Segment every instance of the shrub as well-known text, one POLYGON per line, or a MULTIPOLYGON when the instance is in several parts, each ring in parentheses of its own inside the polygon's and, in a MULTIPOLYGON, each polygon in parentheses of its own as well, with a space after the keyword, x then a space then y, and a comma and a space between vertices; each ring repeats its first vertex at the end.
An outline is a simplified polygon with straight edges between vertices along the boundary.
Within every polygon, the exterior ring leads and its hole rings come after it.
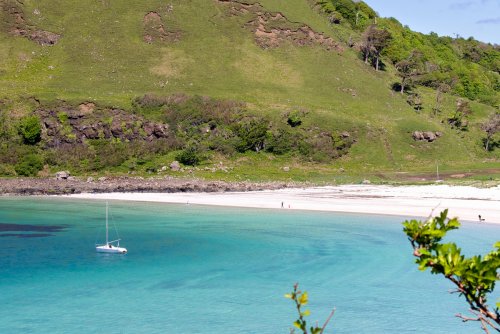
POLYGON ((339 156, 343 155, 348 153, 349 148, 355 143, 355 141, 349 133, 345 131, 346 132, 339 133, 335 131, 332 134, 333 145, 334 147, 337 151, 339 156))
POLYGON ((238 141, 233 137, 227 138, 227 139, 219 136, 211 139, 208 143, 208 147, 210 150, 219 152, 225 155, 229 156, 233 155, 236 151, 235 147, 238 145, 238 141))
POLYGON ((91 144, 91 148, 95 153, 95 162, 94 169, 98 170, 104 168, 115 167, 119 166, 127 160, 129 156, 128 145, 124 143, 116 141, 117 142, 111 142, 105 139, 101 140, 93 140, 88 142, 91 144))
POLYGON ((266 142, 265 143, 266 151, 271 152, 278 155, 287 153, 291 151, 294 145, 294 138, 291 133, 284 129, 279 129, 273 132, 269 131, 267 134, 266 142))
POLYGON ((19 133, 23 138, 24 143, 32 145, 40 141, 41 137, 41 127, 39 118, 36 116, 28 116, 21 119, 19 126, 19 133))
POLYGON ((94 159, 95 153, 91 147, 85 145, 75 144, 62 144, 56 148, 48 149, 45 152, 45 159, 46 163, 52 166, 57 166, 63 169, 71 169, 75 170, 78 168, 82 171, 86 171, 94 169, 92 163, 94 159))
POLYGON ((177 155, 176 158, 178 161, 185 165, 195 166, 201 163, 204 159, 204 157, 198 147, 194 146, 188 146, 177 155))
POLYGON ((43 159, 39 155, 33 154, 28 154, 21 159, 15 166, 15 170, 18 175, 27 176, 36 176, 39 171, 43 168, 43 159))
POLYGON ((239 152, 243 153, 249 150, 259 151, 264 148, 264 144, 266 137, 268 127, 269 123, 263 119, 253 119, 249 121, 244 121, 234 124, 233 130, 237 135, 240 139, 236 147, 239 152))
POLYGON ((10 165, 4 164, 0 164, 0 176, 16 176, 16 173, 14 167, 10 165))
POLYGON ((296 127, 301 125, 302 123, 302 121, 300 117, 299 112, 295 111, 293 112, 291 112, 288 117, 287 122, 291 127, 296 127))
POLYGON ((17 133, 17 129, 15 129, 12 125, 11 118, 9 114, 8 110, 2 110, 0 104, 0 140, 4 140, 11 141, 13 137, 15 137, 17 133))

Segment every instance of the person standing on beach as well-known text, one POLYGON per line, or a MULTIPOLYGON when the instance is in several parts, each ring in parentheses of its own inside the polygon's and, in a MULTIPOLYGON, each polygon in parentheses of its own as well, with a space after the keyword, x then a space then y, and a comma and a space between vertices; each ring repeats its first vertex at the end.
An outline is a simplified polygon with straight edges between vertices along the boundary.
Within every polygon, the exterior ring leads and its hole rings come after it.
POLYGON ((281 202, 281 208, 284 208, 284 202, 281 202))

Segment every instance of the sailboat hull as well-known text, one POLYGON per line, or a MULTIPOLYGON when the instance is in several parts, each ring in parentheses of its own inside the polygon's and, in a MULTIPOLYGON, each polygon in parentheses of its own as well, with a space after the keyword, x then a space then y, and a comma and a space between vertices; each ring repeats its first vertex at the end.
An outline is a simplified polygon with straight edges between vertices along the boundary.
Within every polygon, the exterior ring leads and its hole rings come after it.
POLYGON ((96 251, 102 253, 116 253, 125 254, 127 253, 127 249, 122 247, 118 247, 111 245, 102 245, 100 246, 96 246, 96 251))
POLYGON ((119 247, 119 243, 120 239, 109 241, 108 224, 108 202, 106 202, 106 222, 105 226, 106 230, 106 243, 102 245, 96 245, 96 252, 105 253, 125 254, 127 253, 127 249, 122 247, 119 247), (117 246, 113 245, 114 241, 118 243, 117 246))

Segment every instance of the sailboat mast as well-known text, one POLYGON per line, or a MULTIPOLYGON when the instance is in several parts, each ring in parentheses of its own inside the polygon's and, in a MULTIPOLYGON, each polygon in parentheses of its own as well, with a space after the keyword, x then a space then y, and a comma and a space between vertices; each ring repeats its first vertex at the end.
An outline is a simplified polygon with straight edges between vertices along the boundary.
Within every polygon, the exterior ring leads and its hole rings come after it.
POLYGON ((108 202, 106 202, 106 244, 107 246, 109 242, 108 239, 109 241, 108 234, 108 202))

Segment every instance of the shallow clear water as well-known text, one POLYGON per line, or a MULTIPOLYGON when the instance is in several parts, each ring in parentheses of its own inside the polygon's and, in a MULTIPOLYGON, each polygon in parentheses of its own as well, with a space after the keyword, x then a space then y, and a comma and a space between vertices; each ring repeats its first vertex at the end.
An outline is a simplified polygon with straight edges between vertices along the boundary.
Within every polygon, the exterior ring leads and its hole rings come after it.
MULTIPOLYGON (((94 241, 104 239, 105 202, 62 199, 30 198, 0 198, 0 223, 36 225, 39 231, 0 231, 0 333, 249 333, 287 333, 296 316, 292 302, 283 297, 296 281, 310 296, 311 321, 324 320, 334 306, 338 310, 325 333, 482 333, 477 324, 462 324, 453 314, 467 311, 461 298, 446 292, 453 287, 439 277, 419 272, 413 260, 409 243, 402 232, 401 217, 393 217, 276 210, 262 210, 110 201, 111 218, 130 253, 123 255, 97 254, 94 249, 94 241), (46 225, 60 225, 62 230, 49 230, 46 225)), ((486 253, 500 237, 500 227, 470 223, 453 233, 451 240, 459 242, 467 253, 486 253)))

